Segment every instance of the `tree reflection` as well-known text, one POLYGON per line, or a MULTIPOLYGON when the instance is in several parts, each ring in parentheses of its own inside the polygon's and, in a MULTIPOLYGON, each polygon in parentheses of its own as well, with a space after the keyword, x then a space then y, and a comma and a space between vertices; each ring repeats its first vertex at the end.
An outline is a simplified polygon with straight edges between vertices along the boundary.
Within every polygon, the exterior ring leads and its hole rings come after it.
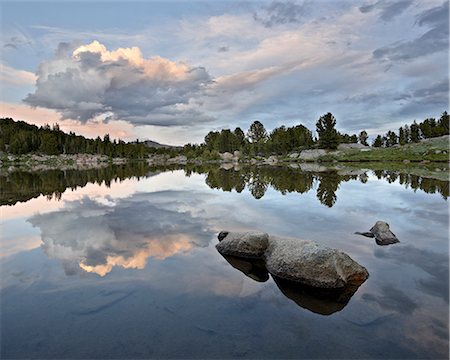
MULTIPOLYGON (((340 183, 358 179, 362 183, 366 183, 371 171, 339 170, 327 169, 323 167, 317 171, 304 171, 286 166, 235 166, 228 169, 222 168, 215 164, 198 164, 192 163, 185 165, 154 166, 149 167, 145 162, 111 166, 99 169, 83 170, 52 170, 36 172, 17 171, 12 173, 0 174, 0 205, 13 205, 17 202, 24 201, 43 195, 50 199, 60 200, 63 192, 68 188, 82 187, 90 183, 104 184, 109 187, 112 181, 120 181, 132 177, 146 177, 150 171, 154 173, 177 170, 184 170, 187 177, 194 173, 206 175, 205 182, 211 189, 218 189, 229 192, 234 191, 241 193, 246 187, 255 199, 261 199, 270 187, 284 195, 288 193, 297 193, 302 194, 316 188, 316 197, 324 206, 333 207, 337 200, 336 192, 339 188, 340 183)), ((385 170, 375 170, 371 173, 379 179, 383 179, 390 183, 397 182, 415 191, 419 189, 429 194, 438 193, 446 200, 449 195, 449 181, 435 179, 407 173, 403 171, 385 170)))
POLYGON ((114 165, 103 168, 84 170, 51 170, 34 172, 20 171, 11 172, 4 175, 0 175, 0 205, 13 205, 18 202, 24 202, 44 194, 48 200, 60 200, 63 192, 68 188, 74 189, 78 187, 83 187, 90 183, 104 184, 109 187, 112 181, 121 181, 131 177, 144 177, 148 175, 149 169, 147 163, 130 163, 122 165, 114 165))
MULTIPOLYGON (((312 190, 317 183, 316 197, 326 207, 333 207, 337 200, 336 194, 341 182, 357 180, 364 184, 368 182, 370 171, 363 172, 351 170, 345 171, 339 170, 305 171, 285 166, 281 167, 265 166, 251 166, 226 169, 211 166, 207 167, 197 166, 185 168, 186 174, 196 173, 206 173, 206 184, 211 188, 231 191, 242 192, 246 186, 255 199, 261 199, 270 187, 284 195, 288 193, 305 193, 312 190)), ((419 189, 428 193, 440 193, 445 200, 449 195, 449 181, 439 180, 405 173, 400 171, 386 170, 374 170, 373 174, 379 179, 383 179, 390 183, 398 182, 406 187, 415 190, 419 189)))

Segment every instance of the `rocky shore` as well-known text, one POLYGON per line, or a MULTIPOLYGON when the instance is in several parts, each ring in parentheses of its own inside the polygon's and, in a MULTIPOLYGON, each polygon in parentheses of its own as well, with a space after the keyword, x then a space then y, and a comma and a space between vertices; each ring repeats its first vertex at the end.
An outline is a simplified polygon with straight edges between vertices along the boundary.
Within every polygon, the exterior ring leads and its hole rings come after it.
POLYGON ((125 158, 111 158, 105 155, 83 154, 72 154, 50 155, 33 154, 21 155, 3 154, 0 157, 0 168, 7 171, 23 170, 32 171, 42 171, 55 169, 62 170, 68 170, 72 169, 83 170, 101 168, 106 167, 112 164, 117 165, 126 163, 128 160, 125 158))

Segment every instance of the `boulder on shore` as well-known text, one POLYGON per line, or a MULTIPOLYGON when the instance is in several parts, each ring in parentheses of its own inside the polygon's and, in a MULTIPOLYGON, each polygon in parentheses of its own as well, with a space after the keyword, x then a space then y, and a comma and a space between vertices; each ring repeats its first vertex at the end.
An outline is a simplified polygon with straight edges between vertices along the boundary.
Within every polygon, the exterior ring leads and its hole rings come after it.
POLYGON ((326 150, 320 149, 315 149, 311 150, 305 150, 301 151, 300 156, 299 154, 299 159, 307 161, 311 161, 319 159, 320 157, 325 155, 327 154, 326 150))

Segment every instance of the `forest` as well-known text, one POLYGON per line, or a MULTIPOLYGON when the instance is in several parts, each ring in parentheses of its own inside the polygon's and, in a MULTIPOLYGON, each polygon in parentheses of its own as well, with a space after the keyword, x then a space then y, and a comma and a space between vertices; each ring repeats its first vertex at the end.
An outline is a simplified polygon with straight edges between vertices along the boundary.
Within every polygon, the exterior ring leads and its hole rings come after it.
MULTIPOLYGON (((217 131, 211 131, 205 136, 203 144, 187 144, 182 147, 156 148, 146 146, 144 142, 137 140, 133 142, 125 142, 121 140, 111 140, 108 134, 101 138, 89 139, 71 132, 67 134, 60 129, 58 124, 46 125, 40 127, 8 118, 0 118, 0 151, 15 154, 40 153, 49 155, 86 153, 106 155, 112 157, 122 157, 136 159, 144 159, 150 154, 167 154, 171 156, 182 154, 190 158, 219 159, 219 153, 239 151, 245 156, 263 156, 275 154, 281 155, 296 151, 313 148, 336 149, 339 144, 346 143, 360 143, 368 146, 369 137, 364 129, 357 134, 348 134, 340 132, 336 129, 336 119, 330 112, 320 117, 316 124, 316 137, 313 132, 302 124, 289 127, 283 126, 278 127, 269 132, 260 121, 253 121, 246 133, 239 127, 217 131)), ((439 119, 428 118, 419 123, 414 120, 411 124, 400 127, 397 132, 389 130, 386 134, 376 136, 371 145, 375 147, 388 147, 418 142, 422 139, 437 137, 449 134, 450 115, 445 111, 439 119)))

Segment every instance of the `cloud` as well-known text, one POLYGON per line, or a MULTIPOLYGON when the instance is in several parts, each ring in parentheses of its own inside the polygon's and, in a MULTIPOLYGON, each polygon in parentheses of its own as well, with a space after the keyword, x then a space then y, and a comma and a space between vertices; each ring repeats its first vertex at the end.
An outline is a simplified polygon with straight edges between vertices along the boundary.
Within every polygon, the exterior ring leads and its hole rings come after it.
POLYGON ((28 46, 32 46, 33 44, 32 40, 27 36, 21 33, 17 33, 16 35, 12 36, 11 36, 4 41, 3 42, 3 48, 16 50, 20 48, 21 47, 28 46))
POLYGON ((307 2, 303 2, 302 4, 298 4, 292 1, 280 2, 282 1, 274 1, 269 5, 264 7, 258 12, 254 13, 254 17, 255 21, 259 22, 265 26, 265 27, 270 28, 275 25, 292 24, 299 24, 302 20, 306 12, 307 12, 308 4, 307 2))
POLYGON ((202 115, 195 102, 195 98, 202 94, 212 80, 207 71, 201 67, 191 67, 181 62, 174 62, 158 56, 146 59, 138 47, 122 48, 111 51, 96 40, 89 44, 80 46, 70 52, 70 44, 60 44, 54 58, 40 64, 37 74, 36 90, 25 98, 24 102, 32 106, 56 110, 65 119, 72 119, 85 122, 101 115, 111 119, 124 120, 134 124, 161 125, 172 125, 190 121, 198 122, 211 121, 210 117, 202 115), (182 118, 186 114, 188 119, 182 118))
MULTIPOLYGON (((100 203, 86 197, 81 200, 70 202, 62 209, 56 212, 35 215, 28 221, 34 226, 40 228, 44 251, 50 257, 60 260, 69 275, 80 268, 87 272, 92 272, 104 277, 116 266, 124 268, 143 269, 149 258, 164 259, 179 253, 190 251, 194 247, 207 246, 213 236, 213 231, 209 230, 204 221, 195 218, 187 208, 192 207, 193 200, 189 200, 189 196, 180 192, 173 192, 169 194, 165 192, 143 194, 138 192, 129 198, 117 200, 114 205, 100 203), (177 200, 167 201, 168 196, 177 200)), ((197 204, 202 199, 198 196, 194 198, 197 204)))
POLYGON ((438 111, 440 110, 445 111, 448 107, 448 98, 449 84, 448 79, 444 79, 444 80, 430 84, 429 86, 410 90, 410 91, 399 94, 393 98, 396 100, 404 102, 404 105, 398 110, 399 114, 413 116, 418 114, 424 107, 432 107, 438 111))
POLYGON ((371 301, 379 304, 381 308, 386 309, 392 310, 396 312, 408 315, 412 314, 418 307, 418 305, 402 291, 391 286, 386 285, 386 286, 381 287, 381 294, 376 294, 366 293, 362 295, 362 299, 366 301, 371 301))
POLYGON ((433 296, 439 297, 448 303, 449 299, 449 260, 447 255, 443 253, 439 253, 423 249, 417 248, 411 245, 399 246, 391 249, 390 252, 386 252, 379 249, 376 249, 374 253, 377 258, 390 259, 402 264, 412 265, 421 269, 428 275, 427 277, 419 280, 417 284, 418 288, 424 292, 433 296))
POLYGON ((17 85, 27 85, 34 84, 37 79, 36 75, 30 72, 22 70, 18 70, 7 65, 2 63, 0 66, 0 81, 2 84, 17 85))
POLYGON ((220 53, 227 52, 229 51, 229 47, 227 46, 223 46, 219 47, 217 51, 220 53))
POLYGON ((370 12, 374 10, 380 10, 379 17, 382 20, 387 22, 392 20, 396 17, 402 14, 413 2, 412 0, 403 0, 399 1, 379 1, 375 3, 361 6, 359 9, 362 13, 366 13, 370 12))
POLYGON ((394 43, 390 45, 376 49, 373 53, 373 57, 380 60, 401 61, 410 61, 416 58, 442 51, 448 51, 449 21, 448 13, 449 9, 448 2, 444 2, 441 6, 434 7, 419 14, 416 22, 418 26, 427 26, 432 28, 419 37, 409 41, 405 41, 394 43))

